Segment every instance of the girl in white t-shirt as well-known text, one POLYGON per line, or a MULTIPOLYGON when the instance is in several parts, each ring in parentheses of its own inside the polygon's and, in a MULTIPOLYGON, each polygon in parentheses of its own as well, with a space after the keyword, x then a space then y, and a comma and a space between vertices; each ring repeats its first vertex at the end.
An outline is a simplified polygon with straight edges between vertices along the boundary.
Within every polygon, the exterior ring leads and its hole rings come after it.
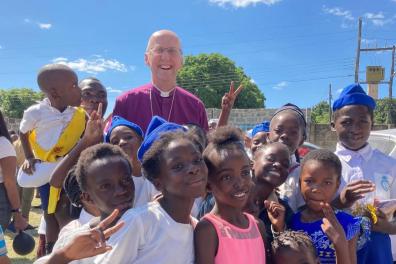
POLYGON ((141 175, 141 164, 137 157, 137 152, 143 140, 144 135, 140 127, 137 125, 119 116, 114 116, 110 126, 105 136, 105 142, 115 145, 118 145, 127 155, 129 157, 132 164, 132 173, 135 186, 135 194, 134 207, 138 207, 144 205, 153 200, 160 192, 155 188, 151 182, 141 175))
POLYGON ((193 231, 196 221, 190 214, 195 199, 204 193, 207 180, 207 169, 195 137, 182 131, 182 127, 161 119, 162 124, 153 129, 153 134, 149 134, 143 143, 139 154, 142 158, 143 174, 153 183, 156 188, 162 192, 162 196, 157 200, 145 206, 126 212, 121 219, 126 224, 123 228, 112 236, 108 242, 113 248, 110 252, 96 258, 95 263, 116 263, 125 264, 130 263, 139 264, 146 263, 179 264, 194 263, 193 231), (175 129, 181 129, 178 131, 168 132, 175 129))

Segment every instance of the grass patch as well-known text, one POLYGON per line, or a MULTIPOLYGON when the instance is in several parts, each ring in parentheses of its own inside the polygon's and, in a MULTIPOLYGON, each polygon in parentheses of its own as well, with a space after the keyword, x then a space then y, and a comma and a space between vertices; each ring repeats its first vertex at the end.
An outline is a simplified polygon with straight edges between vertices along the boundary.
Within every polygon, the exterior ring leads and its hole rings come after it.
MULTIPOLYGON (((9 254, 7 254, 10 259, 11 263, 16 264, 28 264, 33 263, 36 258, 36 251, 38 244, 38 234, 37 232, 38 228, 34 230, 30 230, 26 231, 28 233, 33 236, 36 242, 36 246, 34 250, 29 254, 25 256, 21 256, 15 253, 12 247, 12 241, 16 234, 12 233, 7 230, 6 232, 5 230, 5 239, 7 247, 8 253, 9 254)), ((29 223, 33 226, 37 227, 39 226, 42 213, 41 209, 32 208, 30 212, 29 219, 29 223)), ((34 198, 32 205, 39 205, 40 203, 40 199, 38 199, 34 198)))

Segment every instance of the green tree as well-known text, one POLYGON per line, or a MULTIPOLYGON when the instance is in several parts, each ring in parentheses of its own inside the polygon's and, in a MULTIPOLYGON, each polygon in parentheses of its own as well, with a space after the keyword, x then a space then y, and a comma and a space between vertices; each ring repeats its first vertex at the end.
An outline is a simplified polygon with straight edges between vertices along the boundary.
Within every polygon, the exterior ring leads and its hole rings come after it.
POLYGON ((179 72, 177 78, 177 84, 186 89, 199 97, 204 103, 207 108, 221 108, 221 99, 224 94, 229 91, 230 82, 235 81, 236 88, 240 84, 244 84, 244 89, 235 101, 234 108, 264 108, 265 97, 250 77, 245 74, 243 68, 237 67, 233 61, 226 57, 217 53, 211 54, 201 54, 194 56, 186 56, 184 66, 179 72))
POLYGON ((391 99, 388 98, 383 98, 385 99, 380 99, 376 100, 376 108, 374 112, 374 123, 377 124, 388 124, 388 116, 390 112, 390 118, 391 124, 396 124, 396 99, 389 100, 391 99))
POLYGON ((311 109, 311 121, 312 123, 323 124, 328 124, 329 122, 329 103, 325 101, 322 101, 317 104, 311 109))
POLYGON ((0 107, 4 115, 9 117, 16 118, 22 118, 24 109, 25 110, 30 106, 36 103, 36 101, 44 99, 44 94, 41 92, 37 92, 29 88, 13 88, 11 89, 0 89, 0 107))

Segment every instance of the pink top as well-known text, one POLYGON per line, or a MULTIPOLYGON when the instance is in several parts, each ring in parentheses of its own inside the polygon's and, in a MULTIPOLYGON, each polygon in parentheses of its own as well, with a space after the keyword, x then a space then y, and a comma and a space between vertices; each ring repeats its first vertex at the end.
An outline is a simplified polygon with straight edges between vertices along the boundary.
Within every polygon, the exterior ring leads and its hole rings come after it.
POLYGON ((265 246, 260 232, 255 219, 252 215, 245 213, 243 214, 249 219, 249 227, 245 229, 239 228, 212 214, 207 214, 203 217, 211 222, 215 228, 218 238, 218 249, 215 258, 215 264, 247 264, 245 263, 253 264, 261 264, 266 263, 265 246))
POLYGON ((208 131, 208 124, 206 112, 204 105, 201 100, 189 92, 179 87, 178 87, 170 93, 168 97, 161 97, 160 92, 150 83, 128 91, 117 97, 113 112, 113 116, 118 115, 140 126, 145 134, 148 125, 153 115, 157 115, 162 117, 168 121, 176 123, 181 125, 189 123, 193 123, 200 126, 206 131, 208 131), (150 98, 150 90, 151 92, 151 101, 150 98))

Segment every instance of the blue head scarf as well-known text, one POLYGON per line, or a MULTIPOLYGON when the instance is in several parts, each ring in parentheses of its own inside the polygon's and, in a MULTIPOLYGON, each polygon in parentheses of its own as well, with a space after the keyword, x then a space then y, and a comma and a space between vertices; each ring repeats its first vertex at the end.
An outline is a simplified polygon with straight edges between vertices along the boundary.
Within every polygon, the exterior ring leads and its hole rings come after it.
POLYGON ((367 106, 370 110, 374 110, 376 106, 375 100, 372 97, 368 96, 361 86, 359 84, 355 83, 348 86, 343 89, 338 99, 334 101, 332 108, 334 112, 335 111, 342 108, 343 107, 349 105, 362 105, 367 106))
POLYGON ((264 121, 263 123, 257 124, 257 125, 253 127, 251 134, 252 137, 254 137, 257 133, 262 132, 269 132, 269 128, 270 122, 268 121, 264 121))
POLYGON ((153 116, 153 117, 148 126, 145 137, 138 151, 138 159, 142 162, 144 154, 147 152, 152 145, 160 136, 163 133, 170 131, 178 130, 179 129, 183 131, 187 131, 186 130, 183 126, 170 122, 168 122, 164 119, 158 116, 153 116))
POLYGON ((109 143, 111 134, 114 129, 119 126, 125 126, 131 129, 142 138, 144 137, 142 129, 136 124, 125 119, 119 116, 114 116, 113 115, 111 124, 108 130, 105 135, 104 140, 107 143, 109 143))

